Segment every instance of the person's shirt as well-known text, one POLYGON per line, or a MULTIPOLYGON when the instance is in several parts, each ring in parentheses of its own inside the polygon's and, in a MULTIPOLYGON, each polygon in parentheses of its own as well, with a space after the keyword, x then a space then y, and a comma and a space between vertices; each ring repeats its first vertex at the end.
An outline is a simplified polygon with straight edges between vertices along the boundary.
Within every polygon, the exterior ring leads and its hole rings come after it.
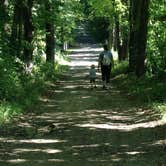
POLYGON ((89 74, 90 78, 96 78, 96 69, 90 69, 89 74))
POLYGON ((104 51, 100 53, 98 63, 99 61, 99 65, 103 65, 103 61, 104 55, 107 55, 110 59, 110 64, 109 65, 113 64, 113 56, 111 51, 104 51))

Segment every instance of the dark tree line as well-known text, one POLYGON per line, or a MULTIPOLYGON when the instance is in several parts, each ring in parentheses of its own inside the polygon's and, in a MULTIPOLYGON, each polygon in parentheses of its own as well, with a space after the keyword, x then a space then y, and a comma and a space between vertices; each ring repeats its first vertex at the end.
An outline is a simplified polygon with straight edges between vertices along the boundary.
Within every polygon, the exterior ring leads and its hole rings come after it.
POLYGON ((113 48, 117 51, 119 62, 128 59, 129 63, 129 70, 135 73, 139 77, 145 73, 147 68, 152 73, 158 75, 165 72, 166 58, 164 54, 165 50, 164 42, 165 22, 165 4, 164 0, 159 1, 151 0, 153 1, 145 0, 109 0, 111 1, 103 0, 104 1, 82 0, 78 1, 74 0, 63 1, 59 0, 54 1, 52 0, 36 0, 38 1, 30 0, 0 0, 0 45, 1 55, 7 54, 13 57, 17 57, 22 61, 28 65, 34 58, 34 50, 39 49, 45 51, 47 62, 54 62, 54 57, 58 48, 62 50, 66 49, 66 45, 73 42, 73 34, 79 20, 83 19, 83 12, 85 15, 85 20, 91 22, 91 31, 96 36, 97 42, 107 42, 110 49, 113 48))
POLYGON ((165 73, 165 68, 163 63, 166 63, 165 56, 163 52, 164 48, 164 40, 165 20, 164 22, 165 14, 164 15, 165 8, 165 4, 164 0, 159 1, 139 0, 119 0, 121 1, 113 0, 109 1, 105 0, 101 1, 95 1, 91 0, 84 2, 87 8, 86 11, 92 21, 91 27, 92 31, 96 35, 97 41, 102 42, 107 42, 110 49, 113 48, 118 54, 118 60, 121 61, 128 59, 129 65, 129 71, 133 72, 139 77, 145 74, 146 70, 147 71, 154 74, 165 73), (99 25, 102 21, 102 29, 98 27, 98 23, 99 25), (163 62, 161 60, 163 58, 163 62))
POLYGON ((63 1, 57 0, 56 1, 50 0, 36 0, 38 1, 30 0, 11 0, 13 1, 5 0, 0 0, 0 16, 1 20, 0 29, 0 43, 1 55, 7 54, 12 57, 16 57, 18 58, 27 65, 28 65, 33 61, 34 57, 34 50, 42 47, 42 50, 44 50, 46 55, 46 61, 49 62, 54 63, 55 50, 58 49, 64 50, 64 43, 71 42, 72 40, 73 29, 74 29, 76 25, 76 21, 82 17, 81 7, 79 7, 79 2, 72 0, 61 2, 63 1), (65 23, 66 19, 70 23, 68 24, 65 23), (42 41, 46 44, 41 45, 42 41))

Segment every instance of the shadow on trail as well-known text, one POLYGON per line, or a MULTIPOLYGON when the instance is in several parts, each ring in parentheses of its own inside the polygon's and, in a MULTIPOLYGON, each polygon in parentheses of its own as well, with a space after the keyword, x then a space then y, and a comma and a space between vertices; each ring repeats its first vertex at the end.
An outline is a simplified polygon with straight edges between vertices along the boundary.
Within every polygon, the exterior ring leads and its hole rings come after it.
POLYGON ((92 60, 90 57, 95 57, 92 50, 89 59, 92 61, 85 62, 83 50, 81 54, 75 54, 79 63, 73 63, 74 58, 72 53, 71 70, 61 76, 61 80, 55 84, 51 85, 46 95, 41 98, 39 106, 37 110, 26 115, 19 119, 16 126, 11 126, 1 129, 0 146, 0 166, 47 166, 45 165, 53 166, 116 166, 163 166, 166 161, 165 153, 166 149, 166 125, 162 125, 159 115, 144 104, 134 101, 130 101, 128 97, 123 95, 120 91, 113 86, 109 91, 102 90, 100 79, 100 75, 98 75, 97 85, 97 89, 90 89, 89 82, 87 77, 88 69, 91 63, 96 63, 97 57, 92 60))

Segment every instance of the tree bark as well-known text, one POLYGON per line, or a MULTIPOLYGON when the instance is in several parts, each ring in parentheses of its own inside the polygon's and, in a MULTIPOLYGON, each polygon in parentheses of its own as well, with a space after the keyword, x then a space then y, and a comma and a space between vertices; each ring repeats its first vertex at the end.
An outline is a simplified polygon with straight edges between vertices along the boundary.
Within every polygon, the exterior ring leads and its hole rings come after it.
POLYGON ((124 39, 126 38, 122 39, 121 53, 121 58, 122 62, 124 59, 125 61, 128 55, 128 39, 124 39))
POLYGON ((149 7, 149 0, 141 0, 140 13, 139 25, 138 38, 138 48, 137 61, 136 70, 136 74, 138 77, 142 76, 145 72, 145 67, 146 51, 147 35, 148 26, 149 10, 148 11, 149 7))
POLYGON ((148 15, 149 4, 149 0, 130 0, 130 33, 129 52, 129 63, 130 69, 131 71, 135 71, 136 75, 139 77, 145 73, 145 64, 144 62, 146 57, 145 52, 146 48, 147 36, 148 15))
POLYGON ((129 15, 130 29, 129 44, 129 70, 133 72, 135 71, 136 65, 136 60, 137 44, 137 40, 136 36, 137 30, 137 23, 136 19, 138 14, 137 15, 137 10, 138 0, 130 0, 130 9, 129 13, 130 11, 129 15))
POLYGON ((8 50, 8 41, 9 37, 8 30, 8 24, 7 24, 9 20, 8 9, 7 11, 8 5, 8 1, 2 0, 0 0, 0 22, 1 20, 0 27, 0 48, 2 52, 2 54, 6 54, 8 50))
POLYGON ((118 60, 121 61, 122 60, 121 53, 121 46, 120 33, 120 26, 119 19, 117 16, 115 19, 115 28, 116 42, 116 46, 118 54, 118 60))
POLYGON ((24 42, 25 40, 24 53, 23 59, 28 65, 33 59, 33 45, 32 47, 33 33, 34 29, 32 19, 32 14, 33 0, 28 0, 27 3, 27 4, 24 8, 24 42))
POLYGON ((47 14, 46 15, 45 21, 46 35, 46 61, 49 62, 55 63, 54 62, 54 58, 55 50, 54 52, 55 46, 54 30, 54 25, 53 21, 51 17, 51 14, 52 10, 51 5, 49 1, 45 0, 45 9, 47 14))
POLYGON ((12 55, 16 56, 20 58, 22 57, 21 53, 22 47, 22 40, 23 36, 22 38, 23 28, 23 11, 22 6, 23 8, 22 1, 20 0, 18 0, 15 2, 14 11, 12 26, 12 30, 10 42, 11 47, 10 52, 11 50, 11 55, 12 55))
POLYGON ((108 32, 109 30, 108 35, 108 49, 111 50, 113 46, 113 23, 111 23, 110 23, 109 28, 108 32))

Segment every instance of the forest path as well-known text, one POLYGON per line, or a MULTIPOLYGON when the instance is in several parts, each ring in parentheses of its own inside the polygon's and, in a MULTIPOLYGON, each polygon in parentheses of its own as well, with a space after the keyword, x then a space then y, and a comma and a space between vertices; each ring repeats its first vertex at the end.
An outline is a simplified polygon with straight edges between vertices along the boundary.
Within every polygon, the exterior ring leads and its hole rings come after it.
POLYGON ((41 99, 41 103, 38 110, 33 113, 27 114, 21 117, 17 125, 9 126, 1 130, 0 143, 0 166, 164 166, 166 162, 166 149, 164 145, 166 140, 166 126, 162 125, 158 115, 153 111, 149 109, 146 105, 142 105, 136 101, 132 101, 112 85, 110 91, 102 90, 101 86, 100 75, 99 75, 96 89, 90 90, 89 81, 87 77, 89 67, 92 63, 96 64, 98 54, 102 50, 95 47, 85 47, 74 50, 71 55, 70 70, 62 75, 60 81, 52 85, 45 96, 41 99))

